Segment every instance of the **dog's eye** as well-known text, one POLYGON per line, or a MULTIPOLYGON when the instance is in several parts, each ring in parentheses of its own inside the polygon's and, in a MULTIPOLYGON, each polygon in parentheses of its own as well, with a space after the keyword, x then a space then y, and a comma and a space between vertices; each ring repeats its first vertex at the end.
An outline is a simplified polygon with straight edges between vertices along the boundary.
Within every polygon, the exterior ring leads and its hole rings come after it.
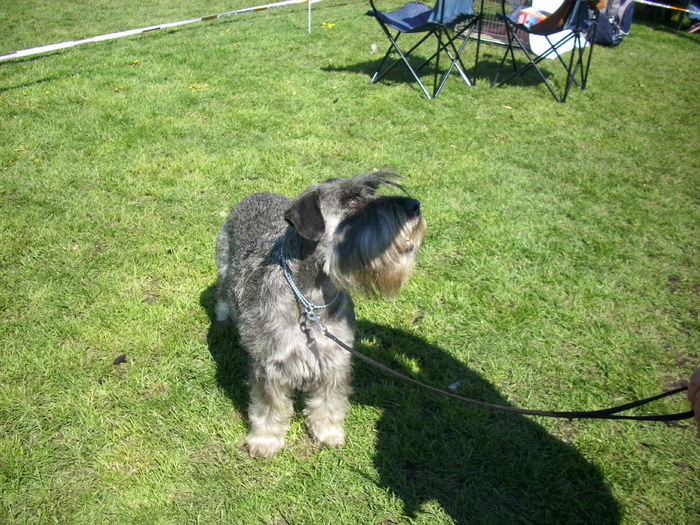
POLYGON ((357 207, 360 203, 360 199, 355 197, 348 201, 348 207, 357 207))

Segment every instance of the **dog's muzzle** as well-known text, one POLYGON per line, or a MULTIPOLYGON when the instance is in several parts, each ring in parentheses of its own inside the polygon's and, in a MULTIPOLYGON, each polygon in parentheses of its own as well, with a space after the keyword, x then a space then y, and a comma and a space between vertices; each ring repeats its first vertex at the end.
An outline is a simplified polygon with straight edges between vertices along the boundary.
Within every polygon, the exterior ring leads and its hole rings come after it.
POLYGON ((408 198, 403 201, 403 206, 404 210, 408 216, 412 218, 416 217, 420 215, 420 201, 414 199, 408 198))
POLYGON ((402 207, 408 218, 411 219, 412 226, 406 231, 404 248, 400 251, 402 255, 408 255, 417 250, 422 240, 426 227, 425 220, 422 218, 420 210, 420 201, 411 198, 407 198, 402 201, 402 207))

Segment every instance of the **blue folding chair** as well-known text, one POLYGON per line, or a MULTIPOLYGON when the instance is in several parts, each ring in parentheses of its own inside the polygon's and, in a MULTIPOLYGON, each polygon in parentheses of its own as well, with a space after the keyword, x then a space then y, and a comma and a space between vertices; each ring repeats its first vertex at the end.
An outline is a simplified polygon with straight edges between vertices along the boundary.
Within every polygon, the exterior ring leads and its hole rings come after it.
MULTIPOLYGON (((450 75, 455 68, 468 87, 474 84, 467 75, 461 56, 475 28, 479 25, 480 32, 481 14, 474 13, 472 0, 438 0, 433 8, 416 1, 409 2, 399 9, 389 12, 377 10, 373 0, 369 0, 372 9, 365 14, 375 18, 390 41, 390 45, 369 83, 375 83, 382 78, 398 64, 403 63, 415 79, 423 92, 428 99, 438 97, 450 75), (433 36, 437 39, 437 50, 417 67, 411 65, 410 60, 422 44, 433 36), (428 92, 418 73, 434 59, 434 79, 432 95, 428 92), (425 33, 415 45, 405 52, 401 50, 397 42, 400 36, 409 33, 425 33), (440 68, 440 57, 444 52, 450 60, 449 66, 438 83, 440 68), (398 54, 399 59, 389 60, 394 53, 398 54), (455 42, 458 38, 464 39, 458 47, 455 42), (393 36, 390 28, 397 32, 393 36)), ((474 69, 478 67, 479 45, 478 36, 474 69)))

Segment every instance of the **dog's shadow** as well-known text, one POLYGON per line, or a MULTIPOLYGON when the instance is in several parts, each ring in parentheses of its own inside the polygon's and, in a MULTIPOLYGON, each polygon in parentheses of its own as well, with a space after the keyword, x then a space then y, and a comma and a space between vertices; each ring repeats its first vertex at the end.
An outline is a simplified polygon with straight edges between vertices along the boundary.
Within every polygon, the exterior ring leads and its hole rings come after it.
MULTIPOLYGON (((432 502, 438 502, 456 523, 588 523, 603 524, 620 522, 619 508, 598 470, 571 446, 549 434, 534 421, 522 416, 487 411, 438 396, 387 377, 363 363, 354 360, 352 403, 379 407, 383 411, 376 428, 376 446, 375 467, 381 483, 401 499, 407 516, 416 517, 432 502)), ((503 405, 508 404, 492 385, 442 349, 410 333, 361 320, 357 328, 356 349, 393 368, 426 383, 437 386, 456 385, 460 395, 503 405)), ((234 326, 214 321, 214 286, 201 293, 201 303, 211 320, 208 336, 209 349, 216 363, 218 383, 239 410, 244 414, 249 397, 245 382, 248 374, 246 352, 239 350, 234 326)))

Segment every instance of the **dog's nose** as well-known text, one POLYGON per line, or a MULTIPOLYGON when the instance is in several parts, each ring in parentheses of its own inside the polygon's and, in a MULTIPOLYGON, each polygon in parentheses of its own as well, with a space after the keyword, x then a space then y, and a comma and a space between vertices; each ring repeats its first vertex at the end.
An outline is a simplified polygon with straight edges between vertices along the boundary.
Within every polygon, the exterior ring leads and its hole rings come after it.
POLYGON ((409 216, 414 217, 420 214, 420 201, 413 199, 408 198, 403 201, 403 207, 406 212, 409 216))

